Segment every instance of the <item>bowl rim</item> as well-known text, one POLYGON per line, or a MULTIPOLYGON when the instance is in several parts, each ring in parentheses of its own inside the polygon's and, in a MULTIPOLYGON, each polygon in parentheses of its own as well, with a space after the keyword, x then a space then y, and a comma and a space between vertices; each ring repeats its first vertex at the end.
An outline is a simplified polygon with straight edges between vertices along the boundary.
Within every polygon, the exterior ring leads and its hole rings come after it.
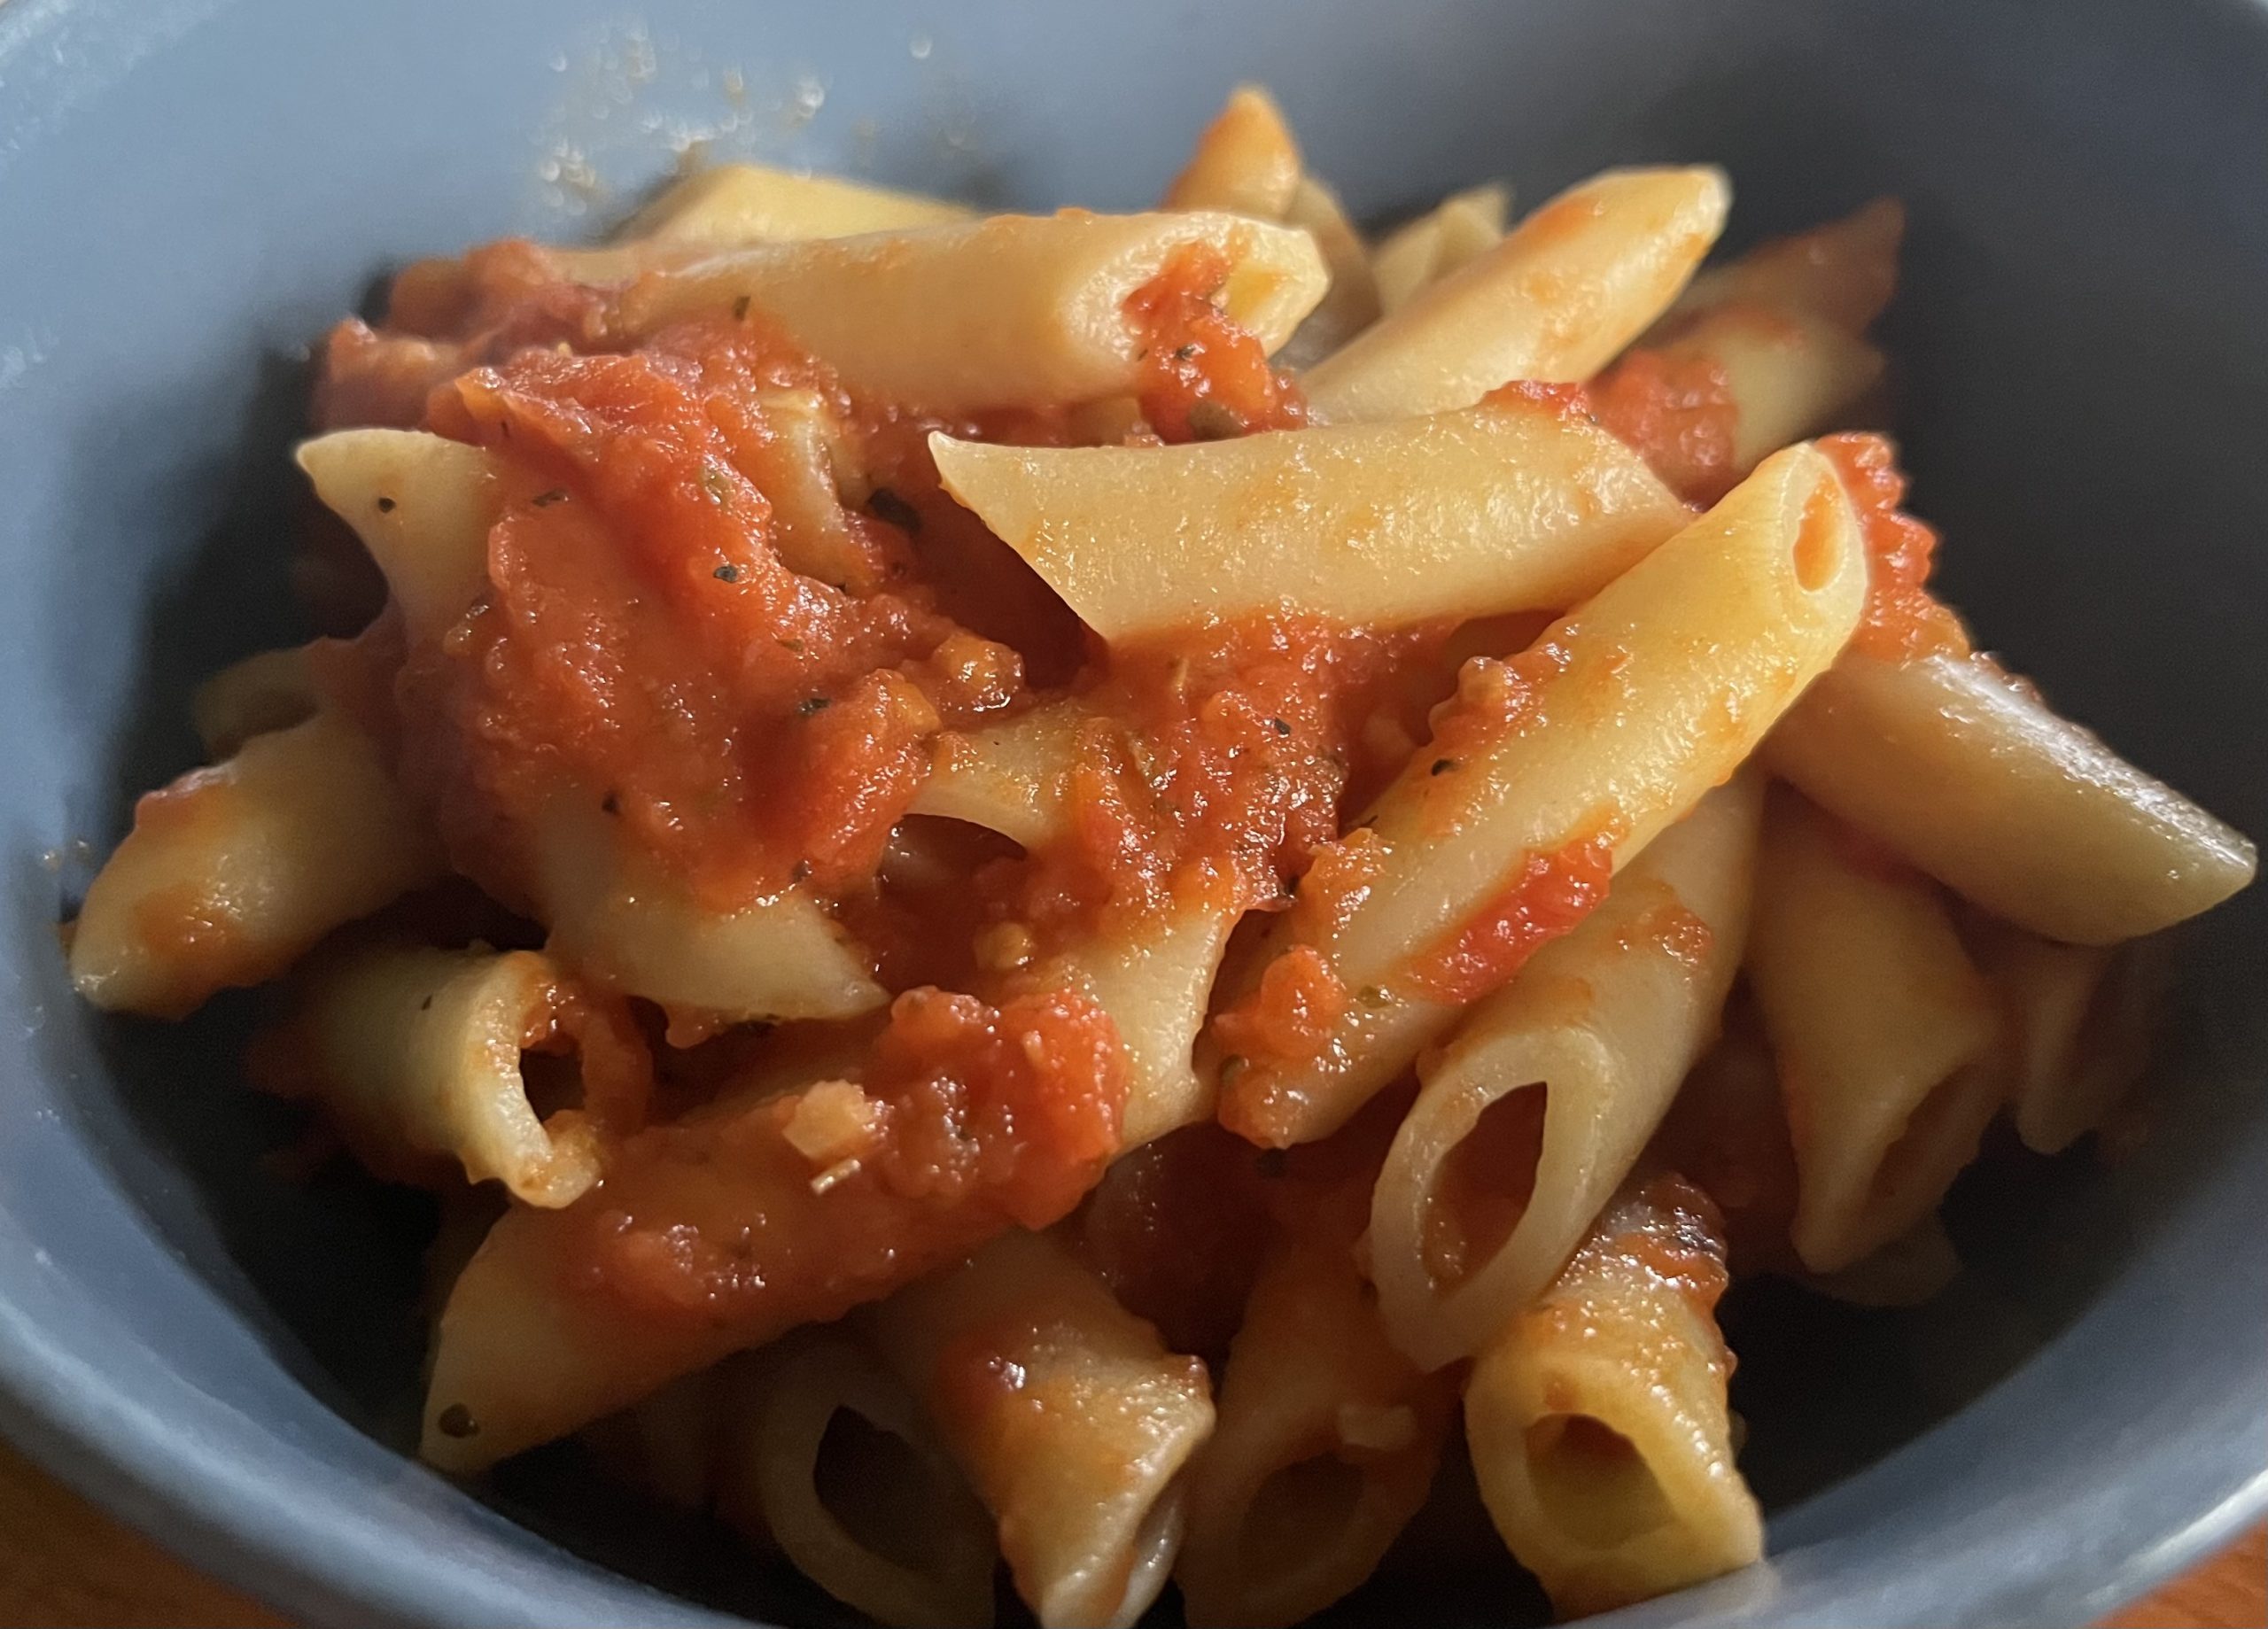
MULTIPOLYGON (((535 1532, 516 1528, 546 1564, 518 1565, 495 1532, 477 1529, 442 1551, 388 1543, 389 1530, 367 1522, 343 1481, 310 1488, 287 1444, 257 1421, 214 1405, 221 1430, 201 1431, 124 1388, 117 1375, 66 1349, 16 1305, 0 1299, 0 1435, 43 1473, 185 1562, 248 1595, 314 1623, 361 1625, 647 1624, 660 1629, 730 1629, 751 1621, 702 1606, 590 1562, 535 1532)), ((2219 1451, 2201 1469, 2182 1440, 2158 1437, 2127 1461, 2136 1479, 2194 1492, 2152 1506, 2172 1519, 2148 1524, 2140 1544, 2129 1512, 2108 1504, 2038 1513, 2005 1535, 2011 1542, 2053 1538, 2066 1558, 2054 1590, 2059 1603, 2098 1613, 2140 1596, 2226 1545, 2268 1513, 2268 1466, 2256 1462, 2255 1444, 2240 1433, 2218 1439, 2219 1451)), ((113 12, 105 26, 136 40, 160 43, 233 1, 182 0, 140 13, 116 0, 0 0, 0 71, 43 44, 51 33, 89 12, 113 12)), ((1749 1586, 1759 1568, 1595 1620, 1604 1625, 1732 1625, 1775 1620, 1778 1614, 1749 1586)), ((30 127, 81 86, 35 78, 12 107, 0 107, 0 137, 30 127)), ((447 1510, 509 1521, 418 1461, 403 1456, 402 1468, 442 1492, 447 1510)), ((2268 0, 2191 0, 2200 9, 2268 23, 2268 0)), ((1991 1609, 1984 1579, 1938 1608, 1991 1609)))

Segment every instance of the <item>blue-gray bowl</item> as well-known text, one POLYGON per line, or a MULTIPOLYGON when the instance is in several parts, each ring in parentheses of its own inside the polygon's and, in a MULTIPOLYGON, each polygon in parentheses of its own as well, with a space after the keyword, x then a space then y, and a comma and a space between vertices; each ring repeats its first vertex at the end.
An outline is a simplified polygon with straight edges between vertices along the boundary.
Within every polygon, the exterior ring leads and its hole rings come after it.
MULTIPOLYGON (((1355 206, 1381 214, 1487 175, 1508 175, 1529 198, 1611 161, 1716 159, 1737 181, 1736 237, 1790 227, 1891 190, 1913 206, 1908 278, 1891 325, 1918 506, 1946 527, 1950 592, 2066 709, 2243 827, 2268 832, 2268 11, 2252 0, 1882 0, 1863 6, 1809 0, 1169 0, 1137 6, 1037 0, 648 0, 637 24, 599 4, 464 0, 10 0, 0 17, 0 836, 11 917, 0 958, 0 1428, 70 1482, 192 1559, 311 1622, 364 1625, 808 1622, 825 1609, 659 1526, 551 1499, 528 1477, 482 1503, 398 1452, 416 1369, 416 1204, 339 1182, 296 1186, 261 1163, 291 1126, 239 1087, 230 1003, 183 1030, 99 1020, 71 997, 52 926, 139 789, 193 761, 183 701, 191 678, 292 632, 280 566, 307 342, 399 260, 515 229, 572 234, 602 225, 693 140, 1012 205, 1144 203, 1233 80, 1265 78, 1355 206)), ((1625 1614, 1623 1625, 2079 1624, 2208 1551, 2268 1507, 2268 892, 2255 890, 2193 935, 2151 1141, 2108 1174, 2078 1159, 2016 1167, 1961 1193, 1953 1221, 1974 1270, 1946 1303, 1918 1315, 1854 1314, 1759 1291, 1736 1317, 1754 1477, 1772 1509, 1770 1565, 1625 1614)), ((1494 1578, 1414 1582, 1373 1584, 1339 1618, 1507 1624, 1521 1604, 1494 1578)))

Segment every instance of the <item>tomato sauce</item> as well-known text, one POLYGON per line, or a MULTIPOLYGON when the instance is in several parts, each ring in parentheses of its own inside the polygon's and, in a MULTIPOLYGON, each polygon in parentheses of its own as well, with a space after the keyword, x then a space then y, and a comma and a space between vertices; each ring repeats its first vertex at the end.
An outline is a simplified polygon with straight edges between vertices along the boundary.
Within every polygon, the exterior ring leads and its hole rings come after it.
POLYGON ((1891 443, 1880 435, 1846 432, 1822 438, 1816 444, 1834 464, 1859 514, 1869 565, 1869 591, 1852 649, 1884 661, 1901 663, 1928 655, 1967 655, 1970 645, 1958 618, 1926 590, 1938 539, 1935 530, 1897 508, 1908 485, 1891 443))
POLYGON ((1571 843, 1555 852, 1530 855, 1511 883, 1437 945, 1414 958, 1403 974, 1409 983, 1429 999, 1456 1005, 1475 1001, 1509 981, 1539 948, 1573 930, 1605 896, 1614 865, 1615 835, 1603 834, 1571 843))
POLYGON ((866 1058, 859 1087, 865 1136, 816 1157, 797 1145, 798 1113, 821 1086, 641 1131, 612 1152, 602 1185, 557 1217, 569 1236, 561 1255, 577 1292, 609 1295, 642 1319, 771 1330, 835 1315, 950 1261, 1012 1225, 1045 1228, 1068 1213, 1115 1153, 1127 1082, 1123 1052, 1109 1019, 1084 999, 1060 989, 1014 997, 994 1008, 971 997, 927 989, 901 995, 866 1058))
POLYGON ((1294 427, 1306 422, 1306 402, 1296 382, 1274 371, 1260 342, 1214 304, 1231 269, 1223 252, 1200 242, 1175 250, 1158 276, 1128 297, 1124 311, 1138 337, 1139 381, 1137 392, 1143 416, 1169 444, 1225 438, 1258 431, 1294 427))
POLYGON ((1739 410, 1723 367, 1709 356, 1642 349, 1631 351, 1589 385, 1590 409, 1602 425, 1639 454, 1666 485, 1686 501, 1705 507, 1713 504, 1737 483, 1735 454, 1739 410))

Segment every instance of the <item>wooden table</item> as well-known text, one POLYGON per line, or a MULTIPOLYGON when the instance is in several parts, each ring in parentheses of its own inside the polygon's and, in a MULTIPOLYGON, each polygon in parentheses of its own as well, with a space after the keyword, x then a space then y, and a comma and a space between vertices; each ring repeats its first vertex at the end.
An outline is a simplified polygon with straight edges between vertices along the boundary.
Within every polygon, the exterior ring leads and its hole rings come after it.
MULTIPOLYGON (((284 1622, 271 1611, 198 1573, 82 1501, 0 1445, 0 1626, 50 1625, 62 1629, 132 1625, 158 1629, 237 1625, 263 1629, 284 1622)), ((2107 1623, 2102 1629, 2259 1629, 2268 1623, 2268 1529, 2261 1529, 2221 1556, 2107 1623)))

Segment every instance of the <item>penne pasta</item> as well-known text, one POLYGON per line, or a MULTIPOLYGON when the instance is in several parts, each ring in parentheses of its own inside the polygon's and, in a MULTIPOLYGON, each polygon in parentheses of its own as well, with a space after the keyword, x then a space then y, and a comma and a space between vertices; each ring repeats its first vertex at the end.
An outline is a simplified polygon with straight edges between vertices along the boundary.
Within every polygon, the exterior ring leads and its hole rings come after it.
POLYGON ((764 1019, 842 1018, 877 1010, 888 1001, 864 953, 813 898, 792 889, 726 913, 706 910, 679 883, 617 836, 602 816, 571 813, 563 803, 553 811, 542 857, 540 905, 551 934, 549 951, 623 993, 653 1000, 694 1025, 764 1019))
POLYGON ((1029 849, 1042 845, 1063 829, 1066 786, 1089 715, 1074 702, 1060 702, 1030 710, 1014 718, 940 736, 929 774, 913 801, 912 813, 958 819, 993 830, 1029 849))
POLYGON ((1233 89, 1222 112, 1200 136, 1188 165, 1167 190, 1160 207, 1169 210, 1220 211, 1274 222, 1285 219, 1301 179, 1301 161, 1298 145, 1280 108, 1264 88, 1247 83, 1233 89))
POLYGON ((1449 1377, 1425 1375, 1389 1344, 1352 1251, 1364 1183, 1355 1182, 1342 1205, 1347 1221, 1290 1231, 1263 1262, 1222 1377, 1218 1427, 1191 1473, 1189 1536, 1176 1572, 1191 1624, 1273 1629, 1326 1608, 1365 1580, 1425 1500, 1451 1420, 1455 1397, 1449 1377))
POLYGON ((1015 448, 931 437, 931 450, 946 489, 1021 555, 1107 640, 1166 633, 1202 622, 1285 610, 1340 621, 1393 624, 1565 608, 1596 591, 1683 525, 1690 515, 1624 446, 1581 415, 1517 396, 1456 413, 1389 423, 1291 431, 1213 444, 1168 447, 1015 448))
POLYGON ((815 391, 771 392, 757 398, 757 410, 770 434, 751 440, 747 472, 771 503, 773 542, 782 561, 792 570, 853 593, 870 593, 880 585, 874 552, 858 537, 838 487, 835 466, 842 432, 821 396, 815 391))
POLYGON ((1721 1226, 1706 1196, 1680 1178, 1658 1176, 1619 1195, 1539 1301, 1518 1316, 1474 1366, 1464 1391, 1467 1439, 1483 1498, 1506 1545, 1539 1579, 1563 1617, 1601 1611, 1729 1572, 1759 1558, 1763 1532, 1756 1502, 1735 1463, 1727 1384, 1733 1365, 1713 1313, 1726 1284, 1721 1226))
POLYGON ((1791 1238, 1804 1263, 1816 1273, 1841 1270, 1910 1230, 1934 1211, 1956 1174, 1972 1159, 2003 1094, 1999 1026, 1989 989, 1964 950, 1932 883, 1866 849, 1799 798, 1782 789, 1768 802, 1747 967, 1778 1066, 1798 1179, 1791 1238))
POLYGON ((2008 1096, 2012 1121, 2024 1146, 2042 1154, 2060 1153, 2089 1131, 2099 1129, 2144 1070, 2168 971, 2166 947, 2161 942, 2136 942, 2115 947, 2065 945, 1999 924, 1984 923, 1967 937, 1998 997, 2008 1032, 2008 1096))
POLYGON ((192 696, 191 719, 209 763, 230 757, 252 737, 303 724, 322 704, 308 665, 306 646, 260 652, 231 664, 199 686, 192 696))
POLYGON ((1672 308, 1668 322, 1731 305, 1753 305, 1781 311, 1808 314, 1852 337, 1862 333, 1885 309, 1896 288, 1899 256, 1906 225, 1906 211, 1896 198, 1875 198, 1848 216, 1814 229, 1762 244, 1730 263, 1700 272, 1672 308))
POLYGON ((1525 220, 1502 242, 1437 282, 1314 368, 1303 381, 1313 414, 1334 423, 1394 418, 1464 407, 1511 380, 1579 382, 1588 378, 1646 328, 1674 299, 1720 230, 1728 202, 1728 182, 1717 169, 1611 171, 1562 194, 1525 220))
POLYGON ((134 826, 93 880, 70 933, 70 968, 74 989, 98 1007, 162 1017, 182 1017, 222 989, 258 984, 278 976, 325 935, 442 873, 439 846, 392 780, 373 742, 339 715, 327 710, 291 728, 253 736, 229 760, 190 773, 136 803, 134 826))
POLYGON ((420 431, 384 429, 340 430, 301 444, 296 456, 322 502, 355 531, 385 577, 413 640, 436 636, 456 622, 487 588, 488 535, 501 511, 503 494, 495 462, 482 450, 420 431))
POLYGON ((1122 1144, 1132 1150, 1180 1128, 1211 1119, 1216 1105, 1215 1081, 1193 1067, 1193 1047, 1206 1019, 1208 999, 1229 937, 1241 912, 1231 902, 1201 897, 1176 904, 1167 913, 1123 927, 1103 929, 1067 953, 1056 965, 1052 975, 1108 1014, 1126 1051, 1129 1076, 1122 1144))
POLYGON ((2177 792, 2125 763, 2093 735, 2050 712, 2035 691, 1987 658, 1936 653, 1898 662, 1851 653, 1793 710, 1766 747, 1768 764, 1815 802, 1995 915, 2047 938, 2103 945, 2159 931, 2225 900, 2254 878, 2257 853, 2250 842, 2177 792))
POLYGON ((756 246, 641 279, 622 296, 623 324, 634 338, 691 318, 752 310, 778 325, 795 343, 825 356, 849 386, 941 412, 1091 401, 1134 391, 1143 338, 1126 305, 1182 251, 1216 255, 1224 269, 1217 296, 1226 314, 1273 352, 1322 299, 1327 275, 1311 238, 1293 229, 1211 212, 1107 216, 1074 211, 1045 217, 1003 216, 915 231, 756 246))
POLYGON ((1381 315, 1380 297, 1367 247, 1336 194, 1317 177, 1303 175, 1283 217, 1285 223, 1309 232, 1322 255, 1331 281, 1324 298, 1278 353, 1279 366, 1307 369, 1339 349, 1381 315))
MULTIPOLYGON (((522 1052, 552 1045, 575 1017, 558 969, 541 956, 528 951, 444 950, 402 945, 376 945, 342 956, 313 974, 291 1027, 270 1038, 282 1069, 266 1083, 319 1102, 363 1164, 392 1181, 420 1181, 439 1160, 456 1167, 466 1182, 500 1181, 520 1202, 548 1208, 570 1204, 598 1180, 601 1120, 581 1110, 540 1119, 530 1102, 521 1067, 522 1052)), ((602 1071, 630 1050, 632 1068, 646 1070, 642 1045, 618 1041, 593 1064, 602 1071)))
POLYGON ((835 237, 955 223, 971 219, 975 212, 957 203, 835 177, 807 175, 749 163, 734 163, 703 169, 673 182, 632 217, 617 236, 619 243, 722 249, 757 243, 835 237))
POLYGON ((1508 187, 1460 191, 1373 246, 1317 175, 1267 89, 1238 84, 1149 213, 982 216, 955 202, 746 163, 683 176, 591 247, 504 240, 413 263, 321 345, 295 581, 330 638, 245 659, 191 704, 212 765, 146 797, 61 942, 93 1006, 178 1018, 221 989, 291 976, 245 1058, 252 1082, 324 1114, 304 1155, 344 1152, 440 1209, 420 1303, 432 1326, 419 1454, 440 1472, 476 1477, 545 1443, 540 1483, 602 1477, 630 1520, 736 1530, 741 1568, 795 1566, 860 1622, 989 1625, 1004 1571, 1042 1629, 1173 1618, 1229 1626, 1356 1615, 1420 1576, 1529 1617, 1500 1535, 1567 1614, 1617 1606, 1740 1567, 1760 1550, 1715 1309, 1729 1269, 1867 1308, 1915 1306, 1959 1275, 1946 1192, 2003 1105, 2031 1148, 2120 1151, 2148 1028, 2156 934, 2250 881, 2252 844, 2113 754, 1984 657, 1928 586, 1938 545, 1884 436, 1822 431, 1880 412, 1884 361, 1864 334, 1894 291, 1904 212, 1891 200, 1697 273, 1729 206, 1713 167, 1607 170, 1507 228, 1508 187))
POLYGON ((730 1524, 776 1545, 796 1568, 836 1599, 891 1629, 989 1629, 994 1617, 993 1578, 998 1555, 992 1524, 909 1390, 859 1342, 834 1328, 799 1332, 750 1360, 732 1363, 720 1439, 715 1440, 718 1514, 730 1524))
POLYGON ((1620 872, 1606 901, 1569 935, 1544 948, 1511 983, 1469 1012, 1441 1052, 1419 1063, 1422 1090, 1401 1127, 1377 1183, 1371 1217, 1371 1256, 1383 1321, 1398 1347, 1428 1369, 1480 1351, 1552 1279, 1638 1159, 1682 1080, 1715 1036, 1721 1006, 1741 958, 1754 866, 1762 783, 1747 774, 1707 796, 1620 872))
POLYGON ((874 1339, 892 1369, 927 1407, 951 1453, 997 1519, 1000 1546, 1022 1597, 1045 1629, 1130 1625, 1144 1614, 1169 1578, 1183 1534, 1182 1469, 1213 1429, 1214 1411, 1203 1363, 1166 1352, 1151 1326, 1123 1310, 1099 1281, 1053 1238, 1011 1231, 957 1268, 902 1291, 868 1314, 874 1339))
POLYGON ((1402 225, 1380 243, 1371 260, 1382 315, 1402 309, 1419 291, 1474 259, 1503 239, 1511 200, 1511 189, 1500 183, 1487 183, 1450 196, 1434 209, 1402 225))
POLYGON ((1735 771, 1775 718, 1838 653, 1857 623, 1866 574, 1854 517, 1826 460, 1806 446, 1777 454, 1712 511, 1613 581, 1513 663, 1468 663, 1456 703, 1438 717, 1434 736, 1323 866, 1347 881, 1308 888, 1262 942, 1262 968, 1211 1027, 1223 1055, 1222 1119, 1262 1145, 1283 1145, 1327 1135, 1449 1027, 1461 1007, 1500 985, 1535 946, 1573 926, 1596 901, 1612 872, 1735 771))
POLYGON ((1069 1212, 1116 1149, 1125 1071, 1115 1035, 1099 1012, 1059 991, 1014 998, 998 1009, 933 989, 908 992, 865 1054, 863 1082, 833 1079, 760 1094, 725 1090, 705 1112, 637 1132, 614 1144, 603 1186, 562 1211, 515 1207, 498 1222, 454 1284, 437 1330, 420 1454, 440 1469, 466 1473, 571 1431, 731 1353, 762 1346, 800 1324, 835 1319, 964 1255, 1013 1225, 1047 1226, 1069 1212), (953 1150, 955 1164, 931 1164, 939 1147, 953 1150))

